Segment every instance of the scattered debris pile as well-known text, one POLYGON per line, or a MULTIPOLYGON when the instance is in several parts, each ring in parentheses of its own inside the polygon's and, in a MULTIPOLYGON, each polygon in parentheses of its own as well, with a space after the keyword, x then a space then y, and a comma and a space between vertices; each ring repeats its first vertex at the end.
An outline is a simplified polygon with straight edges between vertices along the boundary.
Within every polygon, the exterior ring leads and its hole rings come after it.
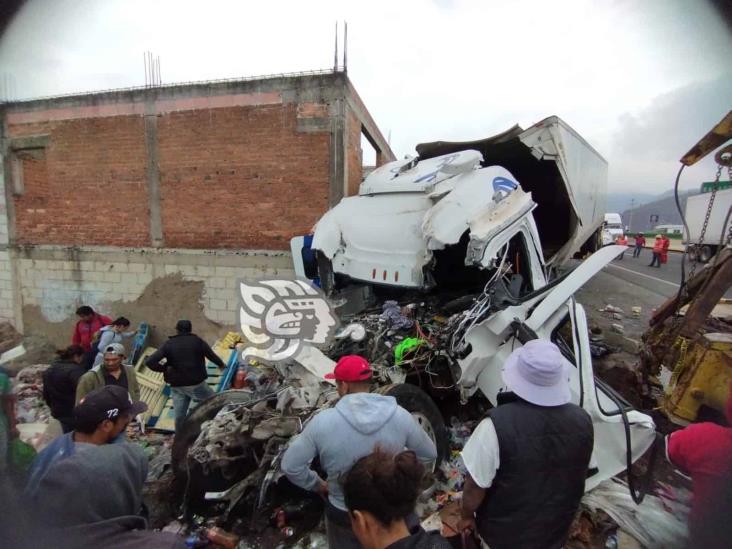
POLYGON ((43 399, 43 372, 50 366, 46 364, 37 364, 22 369, 16 376, 13 391, 17 401, 16 413, 21 439, 30 444, 37 450, 43 446, 54 436, 46 432, 51 416, 50 410, 43 399))

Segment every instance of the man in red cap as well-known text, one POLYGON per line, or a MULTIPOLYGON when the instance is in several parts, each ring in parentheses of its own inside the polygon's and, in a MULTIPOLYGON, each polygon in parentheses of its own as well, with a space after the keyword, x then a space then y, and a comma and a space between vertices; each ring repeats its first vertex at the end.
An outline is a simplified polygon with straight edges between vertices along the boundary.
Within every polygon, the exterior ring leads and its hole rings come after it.
POLYGON ((428 464, 437 458, 436 447, 425 431, 421 428, 408 411, 398 405, 394 397, 370 393, 372 373, 368 360, 358 355, 346 355, 338 361, 333 372, 324 376, 335 381, 340 399, 335 407, 321 411, 307 425, 301 434, 295 438, 283 456, 282 470, 293 483, 305 489, 318 492, 328 499, 326 507, 326 524, 330 548, 346 549, 362 547, 352 532, 340 480, 359 459, 372 453, 377 446, 383 451, 398 453, 406 449, 414 451, 420 461, 428 464), (309 465, 317 455, 328 480, 322 479, 309 465))

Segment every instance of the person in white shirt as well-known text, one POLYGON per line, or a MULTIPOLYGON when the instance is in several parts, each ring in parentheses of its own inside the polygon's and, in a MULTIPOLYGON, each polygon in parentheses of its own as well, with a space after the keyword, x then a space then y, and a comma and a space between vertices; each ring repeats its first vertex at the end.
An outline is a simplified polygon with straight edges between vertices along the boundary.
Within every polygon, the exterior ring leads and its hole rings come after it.
POLYGON ((589 414, 580 407, 570 402, 569 365, 556 345, 547 340, 537 339, 528 342, 509 356, 503 369, 503 379, 510 391, 499 395, 499 403, 477 427, 463 449, 462 456, 467 472, 463 494, 460 530, 473 530, 492 549, 520 547, 524 549, 560 549, 566 541, 571 524, 582 497, 593 447, 593 426, 589 414))

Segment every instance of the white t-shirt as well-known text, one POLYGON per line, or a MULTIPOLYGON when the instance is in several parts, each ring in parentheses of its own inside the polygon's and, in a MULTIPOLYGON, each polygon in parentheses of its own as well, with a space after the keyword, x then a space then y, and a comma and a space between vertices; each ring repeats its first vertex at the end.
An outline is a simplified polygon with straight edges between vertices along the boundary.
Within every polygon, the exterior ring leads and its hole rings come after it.
POLYGON ((480 488, 486 489, 490 487, 500 465, 499 448, 497 434, 490 418, 486 418, 480 422, 466 443, 461 453, 463 461, 471 477, 480 488))

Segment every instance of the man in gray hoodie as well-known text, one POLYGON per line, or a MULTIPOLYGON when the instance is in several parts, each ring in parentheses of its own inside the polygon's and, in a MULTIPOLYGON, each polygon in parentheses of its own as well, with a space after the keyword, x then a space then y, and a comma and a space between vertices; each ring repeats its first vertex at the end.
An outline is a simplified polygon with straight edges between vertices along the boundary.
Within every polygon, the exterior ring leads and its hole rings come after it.
POLYGON ((372 453, 377 446, 387 452, 397 453, 407 449, 414 451, 420 461, 427 463, 434 461, 438 455, 435 445, 409 412, 398 405, 394 397, 370 393, 372 372, 368 360, 356 355, 346 355, 339 360, 333 373, 327 375, 326 379, 334 379, 341 398, 334 408, 324 410, 311 419, 301 434, 295 438, 283 456, 282 470, 291 482, 304 489, 317 492, 328 498, 326 508, 326 524, 330 548, 347 549, 361 547, 351 530, 349 517, 344 500, 342 479, 357 460, 372 453), (327 476, 326 482, 309 465, 316 456, 327 476))

